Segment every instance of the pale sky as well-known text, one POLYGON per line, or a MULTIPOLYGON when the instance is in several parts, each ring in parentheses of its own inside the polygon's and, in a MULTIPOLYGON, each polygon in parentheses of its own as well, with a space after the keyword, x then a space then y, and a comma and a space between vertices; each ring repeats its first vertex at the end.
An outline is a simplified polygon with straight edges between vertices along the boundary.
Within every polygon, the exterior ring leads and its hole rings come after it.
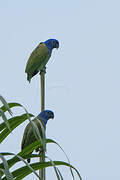
MULTIPOLYGON (((37 116, 40 112, 40 84, 39 75, 33 78, 30 84, 26 81, 25 66, 30 54, 39 43, 50 38, 55 38, 59 40, 60 46, 59 50, 54 50, 51 59, 47 65, 46 82, 46 108, 55 112, 55 119, 48 122, 47 127, 47 137, 53 139, 59 143, 65 151, 71 160, 71 164, 77 168, 82 176, 83 180, 119 180, 120 178, 120 87, 120 6, 120 1, 114 0, 94 0, 54 1, 27 0, 25 1, 5 0, 0 2, 0 57, 1 61, 0 70, 0 94, 9 102, 18 102, 25 106, 29 112, 37 116)), ((20 150, 21 141, 24 129, 28 120, 10 134, 0 147, 0 151, 18 153, 20 150)), ((48 156, 55 160, 66 160, 64 155, 59 148, 54 145, 48 145, 48 156)), ((60 169, 63 174, 64 179, 68 180, 72 179, 68 168, 61 167, 60 169)), ((47 179, 56 179, 53 169, 49 168, 47 171, 47 179)), ((20 108, 13 109, 14 115, 19 115, 25 112, 20 108)), ((25 180, 32 180, 37 178, 34 175, 26 176, 25 180)))

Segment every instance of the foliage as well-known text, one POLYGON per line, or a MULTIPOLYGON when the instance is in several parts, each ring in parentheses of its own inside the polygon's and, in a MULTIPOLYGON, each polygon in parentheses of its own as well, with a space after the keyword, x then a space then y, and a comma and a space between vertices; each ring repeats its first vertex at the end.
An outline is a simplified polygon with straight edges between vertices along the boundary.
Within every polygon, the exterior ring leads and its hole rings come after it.
MULTIPOLYGON (((69 160, 66 154, 59 144, 53 140, 51 139, 45 139, 45 142, 42 142, 40 135, 37 128, 34 125, 33 131, 37 136, 38 137, 34 143, 33 143, 17 154, 12 153, 8 152, 1 152, 0 154, 0 158, 2 161, 0 164, 0 179, 3 180, 13 180, 15 179, 20 180, 31 173, 34 173, 37 178, 41 180, 41 179, 36 172, 36 170, 43 169, 41 168, 53 167, 56 174, 57 179, 59 180, 63 180, 62 174, 58 168, 58 166, 62 165, 70 168, 70 170, 73 180, 74 178, 73 170, 76 172, 80 180, 82 180, 82 179, 77 169, 71 165, 69 160), (29 153, 35 150, 35 149, 40 147, 43 143, 47 144, 48 143, 52 143, 58 145, 59 147, 64 153, 67 159, 68 163, 67 162, 59 161, 53 161, 48 157, 47 156, 45 157, 47 161, 45 162, 40 162, 28 164, 26 160, 25 162, 25 159, 32 158, 41 157, 41 155, 37 154, 31 154, 29 153), (24 162, 25 166, 19 168, 14 170, 11 173, 10 168, 13 167, 18 161, 20 161, 24 162), (6 156, 10 156, 9 160, 6 160, 6 156)), ((21 104, 17 103, 7 103, 5 99, 0 95, 0 100, 4 106, 0 107, 0 114, 1 118, 3 121, 0 125, 0 143, 4 143, 3 142, 12 131, 26 120, 29 119, 27 120, 31 121, 30 117, 34 117, 34 115, 27 112, 27 111, 21 104), (14 116, 14 118, 11 109, 18 106, 18 107, 22 107, 25 111, 25 113, 19 116, 14 116), (7 112, 10 114, 11 118, 8 119, 5 113, 7 112)))

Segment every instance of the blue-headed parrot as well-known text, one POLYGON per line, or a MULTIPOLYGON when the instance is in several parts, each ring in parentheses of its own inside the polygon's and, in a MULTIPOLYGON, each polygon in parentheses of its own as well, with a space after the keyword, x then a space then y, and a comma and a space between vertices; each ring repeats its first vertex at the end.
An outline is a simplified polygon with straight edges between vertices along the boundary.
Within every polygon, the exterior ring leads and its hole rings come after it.
POLYGON ((47 41, 43 42, 40 43, 31 54, 27 62, 26 66, 25 73, 27 73, 27 79, 29 82, 30 83, 32 77, 36 75, 37 73, 45 68, 45 66, 50 58, 52 53, 52 50, 55 48, 59 49, 59 44, 58 40, 54 39, 48 39, 47 41))
MULTIPOLYGON (((42 131, 40 123, 41 122, 44 128, 45 131, 46 129, 46 125, 48 120, 52 118, 53 120, 54 116, 54 113, 52 111, 48 110, 45 110, 41 112, 37 117, 32 120, 34 122, 38 129, 42 139, 43 137, 42 131)), ((35 136, 34 131, 33 133, 33 128, 31 122, 29 122, 24 131, 23 137, 21 145, 21 148, 22 150, 28 146, 32 143, 36 141, 37 140, 38 140, 35 136)), ((27 159, 28 163, 30 162, 30 159, 27 159)), ((38 149, 35 150, 38 151, 38 149)))

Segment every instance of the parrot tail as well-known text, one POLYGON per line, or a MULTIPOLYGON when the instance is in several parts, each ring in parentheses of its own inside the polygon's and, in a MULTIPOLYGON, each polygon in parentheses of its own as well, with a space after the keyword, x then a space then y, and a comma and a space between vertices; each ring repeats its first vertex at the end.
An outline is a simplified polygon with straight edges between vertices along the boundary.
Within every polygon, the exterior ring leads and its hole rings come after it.
POLYGON ((27 79, 29 82, 30 84, 31 78, 32 78, 30 74, 27 74, 27 79))
POLYGON ((32 77, 36 75, 39 71, 37 70, 35 71, 31 74, 28 73, 27 75, 27 79, 29 82, 30 83, 32 77))

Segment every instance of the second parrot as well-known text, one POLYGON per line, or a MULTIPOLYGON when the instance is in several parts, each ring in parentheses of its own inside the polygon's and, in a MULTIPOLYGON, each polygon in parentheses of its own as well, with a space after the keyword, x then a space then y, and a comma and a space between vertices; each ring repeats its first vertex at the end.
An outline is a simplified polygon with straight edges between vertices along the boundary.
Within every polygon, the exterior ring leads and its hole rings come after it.
MULTIPOLYGON (((41 112, 37 117, 32 120, 34 122, 38 129, 40 134, 41 138, 43 138, 42 136, 42 132, 40 122, 43 124, 44 130, 46 129, 46 125, 48 120, 52 118, 53 120, 54 116, 54 113, 52 111, 48 110, 45 110, 41 112)), ((21 148, 22 150, 37 140, 33 131, 33 129, 31 123, 32 122, 29 122, 24 131, 23 137, 21 145, 21 148)), ((30 162, 30 159, 26 160, 29 162, 30 162)), ((35 150, 38 151, 38 149, 35 150)))

